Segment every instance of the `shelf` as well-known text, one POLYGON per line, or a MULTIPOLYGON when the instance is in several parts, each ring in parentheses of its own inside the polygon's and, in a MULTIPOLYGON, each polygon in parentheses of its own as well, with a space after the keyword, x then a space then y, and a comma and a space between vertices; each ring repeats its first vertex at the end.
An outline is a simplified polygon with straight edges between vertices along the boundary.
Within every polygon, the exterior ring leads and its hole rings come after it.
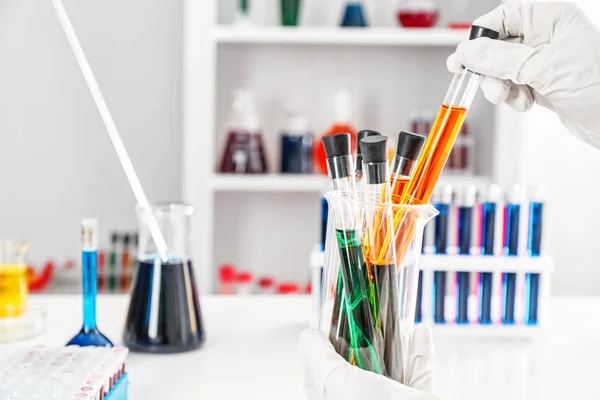
MULTIPOLYGON (((214 174, 211 179, 211 188, 216 192, 322 192, 328 189, 327 178, 323 176, 311 175, 277 175, 273 174, 263 175, 236 175, 214 174)), ((487 186, 490 182, 489 177, 477 176, 444 175, 440 179, 441 184, 449 184, 457 186, 463 186, 469 184, 473 184, 479 187, 487 186)))
POLYGON ((213 38, 217 43, 228 44, 238 43, 251 44, 287 44, 310 45, 354 45, 377 46, 455 46, 468 38, 468 31, 443 28, 417 29, 389 28, 347 28, 325 27, 259 27, 219 26, 213 32, 213 38))
POLYGON ((214 175, 211 181, 211 186, 215 192, 319 192, 327 190, 327 177, 323 176, 309 175, 256 175, 252 176, 244 175, 214 175))

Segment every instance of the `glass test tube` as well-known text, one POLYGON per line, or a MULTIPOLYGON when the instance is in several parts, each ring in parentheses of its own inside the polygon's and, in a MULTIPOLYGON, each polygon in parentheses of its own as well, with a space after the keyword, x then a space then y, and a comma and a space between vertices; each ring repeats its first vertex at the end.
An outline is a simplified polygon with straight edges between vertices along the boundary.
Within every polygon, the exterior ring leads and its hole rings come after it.
MULTIPOLYGON (((528 244, 528 255, 531 257, 541 257, 542 228, 543 210, 547 189, 541 185, 535 189, 531 197, 529 207, 530 216, 529 217, 528 244)), ((540 291, 540 273, 528 273, 526 276, 526 296, 525 323, 529 325, 534 325, 538 323, 538 307, 540 291)))
POLYGON ((426 137, 417 134, 401 131, 398 136, 396 155, 394 157, 391 169, 391 189, 393 197, 401 196, 403 191, 404 187, 412 175, 415 165, 423 148, 426 137))
MULTIPOLYGON (((498 211, 498 203, 500 202, 502 193, 501 188, 497 185, 493 184, 488 189, 482 207, 481 249, 481 254, 485 256, 494 256, 495 250, 496 214, 498 211)), ((493 285, 493 272, 482 272, 480 275, 480 305, 479 324, 492 324, 492 307, 493 285)))
MULTIPOLYGON (((403 191, 403 201, 413 204, 425 204, 429 202, 435 186, 462 126, 468 109, 474 98, 483 76, 466 69, 455 74, 427 139, 412 176, 403 191)), ((469 36, 471 40, 483 37, 494 39, 499 38, 499 32, 473 25, 469 36)))
POLYGON ((360 144, 363 155, 363 168, 365 179, 364 189, 365 209, 365 238, 363 242, 367 270, 374 282, 371 292, 373 300, 375 321, 377 328, 383 335, 383 348, 385 371, 386 376, 399 381, 402 377, 402 351, 398 310, 399 304, 393 217, 391 206, 391 195, 389 179, 389 170, 387 158, 387 136, 374 136, 363 139, 360 144))
MULTIPOLYGON (((519 185, 514 185, 508 194, 505 209, 505 222, 504 245, 503 247, 505 256, 517 256, 518 252, 521 206, 524 200, 525 195, 524 188, 519 185)), ((515 309, 517 278, 517 274, 513 272, 502 273, 503 291, 503 298, 504 300, 502 320, 504 324, 515 324, 515 309)))
MULTIPOLYGON (((440 190, 440 194, 434 206, 438 210, 439 214, 435 220, 434 233, 434 253, 440 255, 447 254, 450 205, 452 201, 453 189, 451 185, 446 185, 440 190)), ((447 273, 444 271, 434 271, 433 305, 434 309, 434 319, 435 323, 445 323, 445 311, 446 281, 447 273)))
MULTIPOLYGON (((476 201, 476 187, 470 184, 460 195, 459 199, 458 210, 459 215, 458 220, 459 224, 458 229, 459 229, 458 252, 461 255, 470 255, 472 228, 473 211, 476 201)), ((468 301, 470 293, 471 273, 463 271, 457 271, 457 314, 456 323, 461 324, 466 324, 469 322, 468 317, 468 301)))
POLYGON ((340 198, 331 198, 330 208, 333 212, 336 234, 341 261, 336 302, 338 297, 343 297, 341 303, 334 306, 330 339, 338 352, 352 363, 366 370, 378 373, 383 372, 378 349, 377 334, 367 287, 365 280, 364 261, 361 244, 360 221, 356 196, 353 162, 350 152, 350 134, 338 134, 324 137, 323 142, 326 152, 331 191, 340 198), (345 319, 343 309, 345 308, 345 319))

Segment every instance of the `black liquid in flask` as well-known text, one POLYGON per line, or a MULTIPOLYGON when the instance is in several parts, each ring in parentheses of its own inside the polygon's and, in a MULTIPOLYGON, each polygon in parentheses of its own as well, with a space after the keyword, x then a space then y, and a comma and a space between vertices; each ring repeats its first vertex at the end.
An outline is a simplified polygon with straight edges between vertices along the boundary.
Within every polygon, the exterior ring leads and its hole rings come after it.
POLYGON ((124 343, 131 351, 157 353, 176 353, 194 350, 202 345, 205 335, 197 288, 191 260, 187 256, 187 219, 193 210, 190 206, 169 204, 171 205, 153 206, 154 214, 167 244, 169 261, 165 262, 157 255, 153 240, 146 226, 145 220, 140 215, 140 245, 138 255, 138 270, 135 279, 124 331, 124 343))

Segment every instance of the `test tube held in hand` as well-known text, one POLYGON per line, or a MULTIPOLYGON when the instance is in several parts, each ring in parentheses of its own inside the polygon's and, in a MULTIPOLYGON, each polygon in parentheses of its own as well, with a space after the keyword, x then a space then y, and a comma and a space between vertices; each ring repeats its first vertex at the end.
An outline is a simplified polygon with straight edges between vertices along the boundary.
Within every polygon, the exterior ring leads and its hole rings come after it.
MULTIPOLYGON (((427 139, 412 176, 403 192, 403 201, 413 204, 426 204, 430 199, 436 184, 456 139, 460 131, 468 110, 474 98, 478 88, 484 77, 467 69, 464 69, 454 76, 442 105, 427 139)), ((489 29, 473 25, 470 32, 470 40, 485 37, 492 39, 498 39, 499 33, 489 29)))

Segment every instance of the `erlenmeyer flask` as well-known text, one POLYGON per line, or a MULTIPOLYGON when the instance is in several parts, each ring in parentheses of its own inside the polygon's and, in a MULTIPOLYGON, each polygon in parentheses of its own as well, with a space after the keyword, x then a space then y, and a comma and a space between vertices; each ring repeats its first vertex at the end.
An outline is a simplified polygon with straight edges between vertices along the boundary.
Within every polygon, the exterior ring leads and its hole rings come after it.
POLYGON ((204 330, 192 263, 188 255, 189 219, 193 211, 193 206, 181 204, 159 204, 153 206, 153 212, 168 246, 168 262, 162 262, 145 221, 147 211, 138 209, 139 243, 137 258, 138 262, 138 270, 134 282, 124 333, 124 342, 131 351, 162 353, 174 353, 192 350, 200 346, 204 339, 204 330))

